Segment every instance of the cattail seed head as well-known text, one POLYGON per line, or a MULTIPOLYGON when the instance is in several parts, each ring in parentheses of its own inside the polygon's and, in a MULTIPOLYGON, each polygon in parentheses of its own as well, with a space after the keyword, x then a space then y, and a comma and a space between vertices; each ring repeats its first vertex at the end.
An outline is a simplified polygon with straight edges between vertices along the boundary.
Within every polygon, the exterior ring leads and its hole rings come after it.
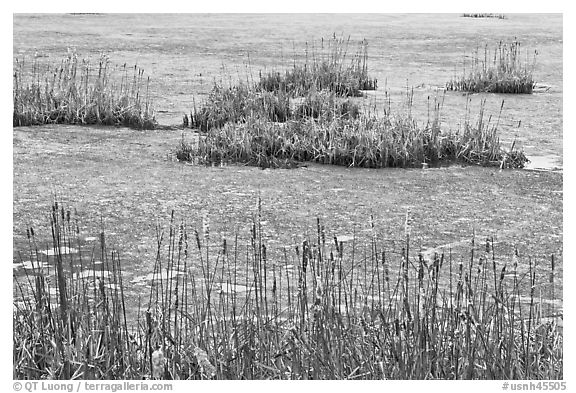
POLYGON ((201 244, 199 234, 197 230, 193 231, 195 232, 195 237, 197 245, 197 247, 200 251, 201 247, 201 244))
POLYGON ((515 273, 517 272, 518 264, 518 253, 517 249, 516 249, 513 256, 513 272, 515 273))
POLYGON ((405 236, 408 237, 410 236, 412 223, 411 212, 410 206, 407 210, 406 214, 405 223, 405 236))
POLYGON ((203 215, 203 219, 202 223, 204 239, 207 241, 209 240, 210 230, 210 224, 208 214, 203 215))

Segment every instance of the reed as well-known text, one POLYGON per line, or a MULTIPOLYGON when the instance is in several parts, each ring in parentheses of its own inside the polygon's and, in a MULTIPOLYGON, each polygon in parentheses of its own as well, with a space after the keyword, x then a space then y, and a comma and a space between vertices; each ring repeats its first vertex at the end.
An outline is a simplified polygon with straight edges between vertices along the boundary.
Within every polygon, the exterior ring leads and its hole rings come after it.
POLYGON ((360 106, 349 98, 344 98, 331 91, 325 90, 317 91, 313 89, 309 91, 302 97, 291 97, 288 93, 281 91, 270 92, 242 83, 235 86, 228 87, 215 83, 206 101, 198 108, 194 107, 188 123, 188 117, 184 117, 184 127, 195 128, 205 132, 215 128, 220 128, 227 124, 243 123, 250 119, 258 118, 264 121, 276 123, 308 118, 320 118, 324 120, 328 120, 338 117, 358 117, 360 113, 360 106))
POLYGON ((27 230, 30 247, 27 254, 32 266, 31 270, 24 270, 24 275, 15 280, 13 365, 15 379, 112 379, 137 378, 136 370, 142 368, 141 360, 133 350, 133 340, 128 331, 122 266, 117 251, 108 253, 104 231, 100 233, 100 248, 83 253, 80 246, 78 221, 71 212, 55 201, 50 216, 52 238, 51 245, 44 250, 38 248, 35 231, 32 227, 27 230))
MULTIPOLYGON (((209 97, 198 110, 194 105, 190 123, 185 116, 183 123, 206 133, 191 143, 182 140, 176 151, 177 159, 212 165, 238 163, 263 167, 296 167, 307 161, 355 167, 419 167, 423 165, 441 165, 451 163, 520 168, 528 161, 523 152, 515 148, 515 142, 508 151, 501 146, 497 130, 498 125, 484 119, 484 100, 476 124, 470 122, 468 112, 464 123, 455 131, 445 128, 440 122, 441 105, 436 97, 425 122, 419 122, 412 116, 413 92, 407 89, 405 111, 392 112, 389 97, 385 104, 383 117, 379 115, 376 106, 362 109, 356 100, 332 82, 349 80, 349 75, 367 75, 367 43, 363 42, 349 69, 344 66, 349 42, 334 37, 318 54, 314 48, 301 68, 294 59, 294 68, 286 72, 286 79, 278 73, 273 76, 261 77, 257 84, 245 82, 227 88, 215 83, 209 97), (339 76, 335 79, 331 77, 337 70, 339 76)), ((500 68, 513 73, 518 60, 519 46, 517 42, 508 48, 501 43, 499 48, 500 68)), ((460 85, 453 83, 449 89, 456 89, 466 85, 463 81, 460 85)))
POLYGON ((75 52, 71 52, 58 64, 40 64, 35 60, 31 63, 23 59, 15 59, 13 82, 13 126, 19 126, 49 124, 76 124, 85 125, 89 124, 123 126, 141 129, 153 129, 157 126, 149 90, 150 78, 144 76, 144 70, 137 67, 113 66, 106 55, 101 55, 96 66, 86 59, 80 59, 75 52))
POLYGON ((215 128, 221 127, 230 122, 232 123, 243 122, 246 118, 253 117, 258 117, 274 122, 283 122, 292 116, 289 97, 284 94, 275 94, 264 91, 259 91, 243 83, 236 86, 226 87, 215 83, 205 103, 198 109, 194 107, 191 117, 190 127, 206 131, 215 128))
POLYGON ((306 59, 303 64, 297 63, 295 55, 293 67, 283 74, 277 71, 263 75, 261 71, 259 82, 254 82, 252 78, 248 78, 236 85, 227 87, 216 81, 207 99, 197 108, 195 104, 188 122, 187 115, 184 120, 184 127, 198 128, 203 131, 221 127, 228 123, 241 123, 252 117, 257 117, 274 122, 285 122, 289 120, 310 117, 358 116, 360 110, 358 104, 346 97, 357 97, 362 96, 361 90, 376 90, 377 81, 368 77, 368 64, 367 41, 362 41, 356 54, 350 60, 348 54, 350 41, 335 36, 330 40, 322 40, 319 49, 314 45, 310 48, 306 45, 306 59))
MULTIPOLYGON (((537 298, 549 279, 547 272, 536 266, 536 259, 516 252, 510 259, 498 256, 493 238, 472 241, 468 255, 456 255, 451 252, 415 253, 411 240, 412 218, 408 211, 401 250, 386 250, 373 225, 368 238, 338 238, 317 219, 316 234, 296 246, 274 246, 267 244, 262 222, 261 203, 258 198, 248 235, 240 234, 214 245, 215 234, 210 231, 209 217, 204 217, 201 230, 192 230, 172 213, 168 227, 157 229, 157 251, 148 296, 129 304, 124 279, 126 273, 115 250, 108 255, 104 233, 100 233, 103 264, 93 270, 96 261, 82 253, 58 255, 46 265, 34 264, 33 272, 15 276, 13 373, 14 379, 354 379, 563 379, 563 330, 558 315, 546 315, 537 298), (58 276, 55 285, 50 271, 58 276)), ((73 243, 77 233, 74 216, 55 203, 51 215, 54 247, 73 243)), ((38 255, 34 231, 30 229, 31 256, 38 255)))
POLYGON ((446 85, 447 90, 474 92, 504 93, 517 94, 531 94, 536 84, 533 78, 533 73, 536 63, 537 51, 533 52, 533 56, 530 60, 527 51, 525 58, 522 54, 519 41, 515 40, 509 43, 500 41, 492 53, 486 44, 482 55, 477 47, 472 57, 472 62, 468 71, 465 64, 462 76, 453 78, 446 85))
MULTIPOLYGON (((314 112, 315 105, 306 104, 303 117, 283 123, 272 123, 261 118, 247 118, 242 124, 227 124, 220 128, 212 129, 192 143, 188 143, 183 140, 177 150, 177 156, 182 160, 206 164, 238 163, 263 167, 294 167, 305 161, 353 167, 381 168, 386 167, 421 167, 423 163, 435 166, 452 163, 458 163, 506 168, 521 168, 528 161, 523 152, 515 148, 514 143, 508 151, 501 146, 497 130, 498 124, 484 118, 484 101, 482 101, 477 122, 472 124, 467 114, 463 127, 455 131, 443 129, 440 120, 440 105, 435 104, 432 113, 424 124, 419 124, 412 116, 410 111, 394 113, 388 108, 383 116, 357 114, 342 106, 318 106, 318 112, 314 112)), ((409 105, 414 101, 408 99, 409 105)))
POLYGON ((377 90, 377 79, 369 77, 368 70, 368 40, 363 40, 358 43, 357 49, 353 56, 349 54, 351 42, 349 37, 345 39, 334 34, 332 38, 327 40, 322 39, 318 49, 314 43, 306 45, 304 63, 298 62, 294 59, 292 67, 282 72, 277 71, 264 74, 260 73, 260 79, 257 85, 259 89, 276 93, 280 92, 287 93, 293 97, 304 96, 311 90, 327 90, 335 93, 340 96, 349 96, 358 97, 363 95, 361 90, 377 90))

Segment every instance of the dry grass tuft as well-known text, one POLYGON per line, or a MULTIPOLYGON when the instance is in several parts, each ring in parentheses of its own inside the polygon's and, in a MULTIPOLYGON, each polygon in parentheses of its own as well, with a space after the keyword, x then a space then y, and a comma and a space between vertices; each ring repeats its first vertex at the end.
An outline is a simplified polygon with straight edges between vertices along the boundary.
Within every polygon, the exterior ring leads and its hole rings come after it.
POLYGON ((463 75, 459 78, 454 78, 446 84, 448 90, 475 92, 504 93, 517 94, 531 94, 535 86, 533 75, 533 71, 535 66, 537 51, 535 51, 531 63, 527 53, 524 61, 520 48, 520 42, 516 40, 509 43, 500 42, 491 55, 487 45, 485 45, 483 59, 480 56, 478 47, 473 56, 471 68, 468 72, 464 68, 463 75))
POLYGON ((383 116, 367 115, 356 112, 341 104, 337 105, 327 100, 318 105, 312 101, 299 107, 295 119, 284 123, 272 122, 260 117, 248 117, 241 123, 229 123, 220 128, 212 128, 193 143, 188 143, 183 140, 177 150, 177 156, 181 160, 211 165, 216 164, 238 163, 263 167, 296 167, 298 163, 307 161, 352 167, 382 168, 387 167, 420 167, 423 163, 434 166, 452 163, 458 163, 506 168, 522 168, 528 160, 522 151, 512 148, 508 151, 501 147, 497 130, 498 125, 484 119, 484 101, 481 106, 477 122, 472 124, 467 118, 462 128, 456 131, 444 130, 440 122, 440 105, 435 105, 435 111, 425 124, 420 124, 410 115, 411 111, 393 114, 388 107, 383 116))
POLYGON ((330 40, 321 39, 320 48, 316 48, 315 43, 310 46, 306 45, 306 58, 303 64, 297 63, 295 58, 292 68, 287 69, 284 73, 278 72, 271 72, 266 75, 260 74, 260 80, 257 85, 259 89, 276 93, 280 92, 287 93, 293 97, 304 96, 311 90, 328 90, 340 96, 352 96, 357 97, 362 96, 362 90, 377 90, 377 80, 368 76, 368 41, 364 40, 358 43, 358 48, 355 54, 350 57, 350 39, 338 38, 334 35, 330 40))

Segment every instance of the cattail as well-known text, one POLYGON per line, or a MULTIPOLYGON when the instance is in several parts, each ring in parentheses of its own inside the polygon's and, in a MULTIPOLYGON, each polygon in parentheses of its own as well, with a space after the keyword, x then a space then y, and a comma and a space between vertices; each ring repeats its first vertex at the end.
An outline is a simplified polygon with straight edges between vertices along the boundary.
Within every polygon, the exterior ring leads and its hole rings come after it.
POLYGON ((385 252, 383 249, 381 253, 382 257, 382 263, 384 270, 384 277, 386 282, 389 282, 390 275, 389 274, 389 265, 387 260, 385 256, 385 252))
POLYGON ((321 303, 323 294, 324 292, 322 285, 322 278, 319 276, 317 276, 316 279, 315 299, 315 303, 321 303))
POLYGON ((258 196, 256 204, 256 211, 260 217, 261 214, 262 208, 261 202, 261 198, 262 197, 258 196))
POLYGON ((202 224, 203 230, 203 235, 206 242, 208 242, 209 241, 210 227, 209 217, 207 213, 203 216, 202 224))
POLYGON ((427 309, 426 308, 426 291, 424 287, 420 285, 419 290, 419 313, 420 317, 422 317, 427 314, 426 313, 427 309))
POLYGON ((513 273, 515 274, 517 273, 518 261, 518 251, 515 247, 515 249, 513 257, 513 273))
POLYGON ((308 263, 308 255, 309 257, 308 248, 309 248, 308 241, 306 240, 304 240, 302 246, 303 251, 302 254, 302 270, 305 275, 307 269, 308 263))
POLYGON ((197 247, 200 251, 202 247, 201 248, 201 243, 198 231, 197 230, 193 231, 195 232, 195 237, 197 245, 197 247))
POLYGON ((500 278, 500 282, 501 284, 504 279, 506 272, 506 265, 504 265, 501 271, 500 278))
POLYGON ((406 212, 405 227, 405 236, 408 237, 410 236, 411 230, 412 221, 411 214, 411 210, 409 206, 406 212))
POLYGON ((549 281, 550 283, 554 283, 554 275, 555 265, 554 256, 552 253, 551 258, 551 270, 549 276, 549 281))

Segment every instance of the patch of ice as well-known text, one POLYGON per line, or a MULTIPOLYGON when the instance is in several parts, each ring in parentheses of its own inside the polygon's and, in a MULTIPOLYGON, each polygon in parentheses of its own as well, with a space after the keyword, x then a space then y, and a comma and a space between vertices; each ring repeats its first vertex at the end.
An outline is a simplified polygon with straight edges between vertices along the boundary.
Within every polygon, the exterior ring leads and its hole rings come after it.
POLYGON ((186 273, 182 271, 172 271, 167 276, 166 271, 162 271, 161 274, 156 273, 152 273, 134 278, 130 283, 137 284, 144 283, 144 282, 156 280, 163 280, 174 279, 186 273))
POLYGON ((81 272, 74 274, 73 277, 74 279, 91 278, 95 277, 98 278, 110 278, 111 274, 110 271, 105 270, 102 272, 103 271, 89 270, 85 270, 81 272))
POLYGON ((50 264, 47 262, 39 261, 41 262, 23 261, 22 262, 13 264, 13 269, 21 269, 19 268, 30 270, 37 269, 41 269, 50 267, 50 264))
POLYGON ((551 155, 544 156, 530 156, 529 159, 531 161, 525 164, 524 169, 530 170, 543 171, 555 171, 562 170, 562 166, 559 162, 558 157, 551 155))
MULTIPOLYGON (((563 300, 561 299, 548 299, 536 297, 535 296, 533 300, 535 304, 544 304, 560 308, 564 307, 563 306, 563 300)), ((530 296, 525 296, 521 295, 517 298, 522 302, 528 304, 532 301, 531 300, 530 296)))
POLYGON ((221 287, 219 293, 222 294, 229 294, 243 292, 247 292, 249 288, 247 286, 236 284, 236 285, 228 283, 221 283, 221 287))
MULTIPOLYGON (((64 255, 67 254, 78 253, 78 250, 66 246, 60 248, 60 254, 64 255)), ((40 253, 41 253, 48 256, 53 256, 57 255, 57 251, 56 247, 51 249, 45 250, 41 250, 40 253)))

